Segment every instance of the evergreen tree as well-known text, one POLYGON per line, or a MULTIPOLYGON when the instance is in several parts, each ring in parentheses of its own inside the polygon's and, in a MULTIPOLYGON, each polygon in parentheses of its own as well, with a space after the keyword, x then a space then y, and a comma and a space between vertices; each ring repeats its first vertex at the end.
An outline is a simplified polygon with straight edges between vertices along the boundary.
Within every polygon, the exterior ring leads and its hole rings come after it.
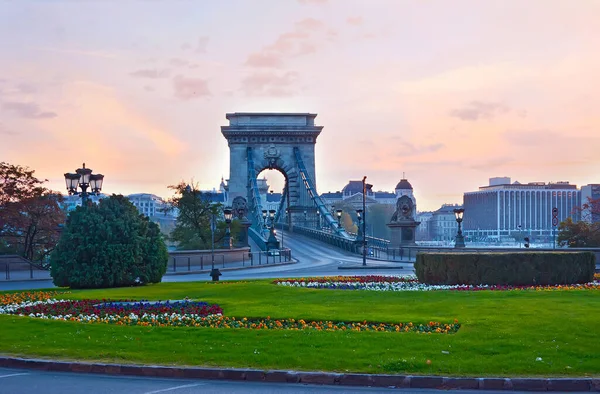
POLYGON ((70 213, 58 244, 50 259, 51 273, 55 285, 76 288, 103 288, 160 282, 167 269, 168 253, 158 225, 149 221, 148 217, 139 214, 134 205, 126 197, 114 195, 109 198, 102 199, 97 205, 91 203, 70 213))

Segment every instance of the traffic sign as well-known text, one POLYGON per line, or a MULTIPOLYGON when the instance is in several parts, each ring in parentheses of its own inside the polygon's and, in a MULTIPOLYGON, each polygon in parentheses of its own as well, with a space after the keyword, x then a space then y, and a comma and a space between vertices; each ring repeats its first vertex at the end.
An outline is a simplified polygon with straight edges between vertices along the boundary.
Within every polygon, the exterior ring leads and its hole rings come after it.
POLYGON ((554 207, 552 210, 552 213, 553 217, 557 217, 558 215, 558 208, 554 207))
POLYGON ((558 219, 557 217, 553 217, 552 222, 552 226, 554 226, 554 227, 558 226, 558 219))

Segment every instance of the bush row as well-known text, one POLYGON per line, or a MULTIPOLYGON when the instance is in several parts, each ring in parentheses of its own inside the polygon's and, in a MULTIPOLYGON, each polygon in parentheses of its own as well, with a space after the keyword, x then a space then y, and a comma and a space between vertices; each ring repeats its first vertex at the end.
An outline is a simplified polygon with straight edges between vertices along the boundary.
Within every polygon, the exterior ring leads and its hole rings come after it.
POLYGON ((595 268, 595 255, 590 252, 509 252, 485 253, 465 252, 419 253, 416 258, 415 271, 419 281, 426 284, 505 285, 548 285, 586 283, 592 281, 595 268))

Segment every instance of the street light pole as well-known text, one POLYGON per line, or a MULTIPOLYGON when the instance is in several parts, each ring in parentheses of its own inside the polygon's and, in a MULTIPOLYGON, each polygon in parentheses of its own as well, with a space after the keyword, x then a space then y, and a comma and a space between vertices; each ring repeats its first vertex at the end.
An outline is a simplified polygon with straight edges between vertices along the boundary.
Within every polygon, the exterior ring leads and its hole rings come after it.
POLYGON ((366 226, 366 191, 367 187, 366 186, 366 182, 367 176, 364 176, 362 182, 362 188, 363 186, 362 195, 362 199, 363 207, 362 211, 363 215, 362 220, 362 226, 363 226, 362 230, 363 256, 363 261, 362 266, 366 266, 367 243, 366 226))
POLYGON ((211 218, 210 228, 211 230, 211 254, 212 268, 213 272, 215 268, 214 265, 215 258, 214 253, 214 236, 216 224, 215 215, 216 214, 212 213, 211 218))
POLYGON ((82 168, 77 169, 75 173, 66 173, 64 174, 66 185, 69 195, 79 195, 82 200, 82 206, 86 206, 89 198, 89 194, 97 195, 100 193, 102 186, 104 175, 100 174, 92 174, 92 169, 86 168, 84 162, 82 168), (91 193, 87 192, 88 187, 91 187, 91 193), (81 192, 76 191, 78 187, 81 188, 81 192))
POLYGON ((455 246, 455 248, 463 248, 465 247, 464 238, 462 234, 461 226, 461 222, 463 221, 464 208, 458 208, 453 210, 456 220, 458 224, 458 229, 456 237, 455 246))
POLYGON ((230 207, 226 207, 223 211, 225 220, 226 222, 226 231, 223 243, 223 246, 228 249, 231 249, 232 247, 231 231, 230 229, 232 218, 232 208, 230 207))

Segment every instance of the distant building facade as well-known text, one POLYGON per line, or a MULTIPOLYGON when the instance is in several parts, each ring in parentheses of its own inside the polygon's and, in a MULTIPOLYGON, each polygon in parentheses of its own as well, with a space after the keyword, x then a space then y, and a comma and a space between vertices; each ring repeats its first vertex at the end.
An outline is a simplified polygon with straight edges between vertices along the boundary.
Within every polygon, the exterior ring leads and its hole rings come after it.
POLYGON ((415 217, 416 221, 420 222, 419 226, 417 226, 416 231, 415 237, 417 242, 420 241, 432 241, 432 230, 431 228, 433 224, 431 220, 433 216, 433 212, 426 211, 424 212, 418 212, 415 217))
MULTIPOLYGON (((322 193, 321 197, 326 205, 330 207, 335 206, 336 203, 344 202, 346 204, 351 205, 353 209, 362 209, 363 205, 363 190, 362 181, 351 181, 341 190, 343 191, 322 193)), ((406 179, 402 179, 396 187, 395 192, 377 191, 373 191, 371 187, 366 190, 365 201, 367 207, 374 204, 396 205, 396 199, 403 195, 409 195, 416 207, 416 201, 414 197, 412 187, 406 179)))
POLYGON ((151 217, 162 215, 164 216, 166 215, 165 211, 166 205, 165 201, 160 197, 156 195, 147 193, 137 193, 135 194, 131 194, 127 196, 131 203, 137 208, 140 213, 145 215, 151 217))
POLYGON ((458 226, 454 212, 454 209, 461 208, 462 206, 458 204, 443 204, 440 208, 432 213, 427 225, 431 240, 436 241, 441 241, 446 242, 455 240, 458 230, 458 226))
POLYGON ((489 240, 499 240, 513 236, 517 231, 531 236, 549 239, 553 235, 552 216, 552 208, 557 207, 559 223, 569 217, 576 221, 580 220, 579 208, 582 202, 581 193, 576 186, 565 182, 548 183, 540 182, 534 182, 523 184, 517 182, 511 183, 508 177, 490 178, 489 185, 480 187, 478 191, 464 193, 464 212, 463 232, 467 238, 485 238, 489 240))
MULTIPOLYGON (((82 202, 82 198, 77 195, 66 195, 68 196, 63 196, 63 200, 61 204, 62 209, 66 210, 68 212, 75 210, 77 206, 81 206, 82 202)), ((92 202, 97 203, 102 199, 108 196, 102 193, 98 195, 89 195, 88 197, 92 202)))

